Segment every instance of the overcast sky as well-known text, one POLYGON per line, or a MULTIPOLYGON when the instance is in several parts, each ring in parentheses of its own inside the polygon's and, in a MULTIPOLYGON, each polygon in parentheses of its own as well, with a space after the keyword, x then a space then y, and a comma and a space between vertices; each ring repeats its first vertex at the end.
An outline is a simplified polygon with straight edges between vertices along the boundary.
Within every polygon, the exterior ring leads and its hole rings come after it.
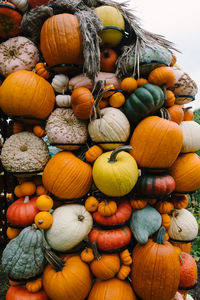
MULTIPOLYGON (((170 0, 166 1, 156 0, 129 0, 129 5, 131 9, 133 9, 134 14, 141 19, 141 26, 145 29, 154 33, 161 34, 168 40, 174 43, 177 49, 181 51, 181 54, 175 52, 177 59, 177 64, 196 82, 199 91, 195 98, 195 102, 192 102, 194 109, 200 108, 200 0, 192 0, 188 1, 178 0, 170 0)), ((125 1, 117 0, 119 2, 123 2, 125 1)))

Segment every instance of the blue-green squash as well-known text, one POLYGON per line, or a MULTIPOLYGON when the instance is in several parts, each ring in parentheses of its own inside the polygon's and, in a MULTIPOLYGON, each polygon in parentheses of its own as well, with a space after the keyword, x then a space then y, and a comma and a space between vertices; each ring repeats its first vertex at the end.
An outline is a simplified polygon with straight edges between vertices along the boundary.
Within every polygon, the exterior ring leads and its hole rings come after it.
POLYGON ((138 243, 142 244, 146 244, 148 241, 149 236, 153 234, 160 228, 161 224, 161 216, 159 212, 154 208, 148 205, 142 209, 133 211, 130 221, 130 227, 133 234, 138 243))
POLYGON ((144 118, 154 113, 160 108, 163 106, 164 102, 164 94, 162 90, 159 86, 152 84, 148 83, 138 88, 127 98, 123 108, 123 111, 126 116, 130 122, 131 123, 137 123, 143 119, 144 118))

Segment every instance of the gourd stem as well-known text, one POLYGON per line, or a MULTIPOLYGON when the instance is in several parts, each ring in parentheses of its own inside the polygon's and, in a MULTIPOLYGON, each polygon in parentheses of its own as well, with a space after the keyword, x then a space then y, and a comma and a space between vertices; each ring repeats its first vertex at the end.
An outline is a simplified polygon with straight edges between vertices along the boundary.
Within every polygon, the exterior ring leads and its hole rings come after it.
POLYGON ((158 244, 164 244, 165 235, 166 231, 165 227, 162 226, 159 230, 157 234, 154 239, 154 242, 158 244))
POLYGON ((109 163, 113 163, 117 161, 117 158, 116 158, 119 152, 124 151, 128 151, 132 150, 132 146, 128 145, 124 145, 124 146, 117 147, 114 151, 113 150, 108 161, 109 163))
POLYGON ((164 99, 166 102, 167 97, 166 88, 166 84, 163 84, 161 87, 163 91, 164 95, 164 99))
POLYGON ((31 227, 32 229, 32 230, 36 231, 37 229, 37 227, 35 223, 33 223, 31 227))
POLYGON ((24 198, 24 203, 29 203, 30 201, 29 195, 28 197, 27 194, 24 198))
POLYGON ((102 257, 98 251, 97 246, 97 241, 95 240, 92 244, 92 249, 96 260, 100 260, 102 257))
POLYGON ((173 220, 176 225, 178 229, 178 232, 182 232, 182 228, 177 224, 176 218, 178 215, 177 211, 175 210, 173 210, 172 215, 173 220))
POLYGON ((171 120, 171 117, 167 109, 163 107, 161 109, 160 107, 160 112, 161 118, 163 118, 167 120, 171 120))
POLYGON ((63 267, 65 266, 65 262, 63 261, 56 255, 52 251, 45 249, 45 257, 49 264, 54 268, 56 272, 61 271, 62 271, 63 267))
POLYGON ((99 104, 101 100, 105 93, 113 89, 115 87, 112 85, 111 84, 108 88, 104 89, 98 94, 96 99, 95 100, 95 106, 96 114, 95 119, 97 118, 101 118, 102 116, 101 110, 99 108, 99 104))

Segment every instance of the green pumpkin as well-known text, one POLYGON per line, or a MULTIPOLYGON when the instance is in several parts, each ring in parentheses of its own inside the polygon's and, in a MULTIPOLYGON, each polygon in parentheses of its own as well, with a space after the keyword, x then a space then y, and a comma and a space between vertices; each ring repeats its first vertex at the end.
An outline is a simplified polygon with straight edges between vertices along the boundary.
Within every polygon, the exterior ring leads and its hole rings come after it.
POLYGON ((126 115, 130 122, 131 123, 137 123, 143 119, 144 118, 154 113, 160 108, 163 106, 164 102, 164 94, 162 90, 159 86, 152 84, 147 83, 140 87, 135 90, 127 99, 124 105, 123 110, 124 114, 126 115))
POLYGON ((47 246, 44 240, 42 232, 36 226, 32 225, 23 229, 17 237, 10 241, 4 250, 2 256, 2 265, 5 271, 11 279, 16 280, 25 280, 35 276, 43 272, 44 264, 45 264, 44 249, 47 246))
POLYGON ((160 214, 157 210, 152 207, 148 205, 142 209, 133 211, 130 221, 130 227, 133 234, 136 240, 141 244, 146 244, 148 241, 149 236, 153 234, 160 228, 162 219, 160 214))

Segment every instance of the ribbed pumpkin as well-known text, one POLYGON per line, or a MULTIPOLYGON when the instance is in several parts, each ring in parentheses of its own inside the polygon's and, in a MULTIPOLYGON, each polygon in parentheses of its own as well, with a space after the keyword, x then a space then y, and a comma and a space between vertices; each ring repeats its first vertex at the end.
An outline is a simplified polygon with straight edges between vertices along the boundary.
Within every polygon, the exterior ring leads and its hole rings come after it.
POLYGON ((151 168, 169 168, 173 163, 176 159, 181 149, 183 141, 183 137, 182 132, 178 124, 174 122, 155 116, 151 116, 142 120, 136 127, 131 137, 130 144, 133 149, 129 152, 136 160, 140 167, 151 168))
POLYGON ((72 92, 71 99, 71 103, 74 114, 79 118, 83 120, 87 120, 88 119, 92 116, 93 112, 92 107, 93 107, 94 99, 92 94, 90 90, 84 87, 79 87, 72 92))
POLYGON ((127 281, 123 281, 116 278, 114 278, 109 280, 103 281, 97 281, 95 282, 91 291, 89 295, 88 300, 122 300, 126 299, 127 300, 136 300, 136 297, 134 292, 130 285, 127 281))
POLYGON ((64 300, 68 299, 73 300, 84 300, 87 296, 91 288, 92 284, 92 280, 90 271, 88 265, 82 261, 79 255, 66 255, 61 259, 52 254, 45 256, 50 263, 46 267, 43 274, 43 286, 49 298, 53 300, 64 300))
POLYGON ((195 284, 196 286, 197 276, 197 265, 195 260, 190 254, 183 252, 182 251, 179 257, 180 261, 180 275, 179 290, 183 290, 186 291, 188 287, 188 290, 194 288, 195 284))
POLYGON ((79 22, 76 16, 71 14, 63 13, 62 14, 54 15, 46 20, 43 25, 41 30, 40 37, 40 48, 43 56, 46 62, 50 66, 61 64, 70 64, 83 65, 83 55, 82 51, 83 49, 81 31, 80 32, 79 22))
POLYGON ((164 102, 164 95, 162 90, 159 86, 147 83, 148 84, 145 84, 141 87, 137 88, 126 100, 124 107, 124 112, 127 117, 131 123, 136 123, 138 122, 149 115, 155 113, 159 108, 163 106, 164 102))
POLYGON ((155 240, 149 239, 145 245, 138 245, 134 248, 132 256, 133 256, 132 272, 131 273, 132 284, 135 291, 142 299, 155 300, 167 300, 172 299, 176 292, 178 288, 180 277, 180 265, 178 256, 174 247, 170 243, 166 241, 164 242, 165 231, 162 226, 155 240))
POLYGON ((19 116, 25 116, 29 117, 42 119, 46 119, 53 109, 55 101, 55 95, 52 87, 50 83, 40 76, 31 71, 23 70, 19 70, 9 75, 4 81, 0 88, 0 106, 4 113, 8 115, 19 116))
POLYGON ((193 121, 182 121, 180 125, 181 128, 183 133, 183 145, 181 151, 182 153, 195 152, 199 150, 200 150, 200 126, 197 122, 193 121))
POLYGON ((89 190, 92 183, 92 169, 90 165, 82 161, 72 153, 67 151, 63 151, 54 155, 49 161, 45 167, 42 178, 45 188, 57 197, 61 199, 66 199, 79 198, 85 195, 89 190))
POLYGON ((169 174, 174 178, 176 184, 175 191, 178 192, 183 193, 192 192, 199 188, 200 186, 200 160, 199 156, 195 153, 187 153, 179 155, 179 156, 172 165, 169 170, 169 174))
POLYGON ((47 294, 42 290, 34 293, 30 292, 23 286, 11 286, 8 290, 6 296, 6 300, 42 300, 48 300, 47 294))

